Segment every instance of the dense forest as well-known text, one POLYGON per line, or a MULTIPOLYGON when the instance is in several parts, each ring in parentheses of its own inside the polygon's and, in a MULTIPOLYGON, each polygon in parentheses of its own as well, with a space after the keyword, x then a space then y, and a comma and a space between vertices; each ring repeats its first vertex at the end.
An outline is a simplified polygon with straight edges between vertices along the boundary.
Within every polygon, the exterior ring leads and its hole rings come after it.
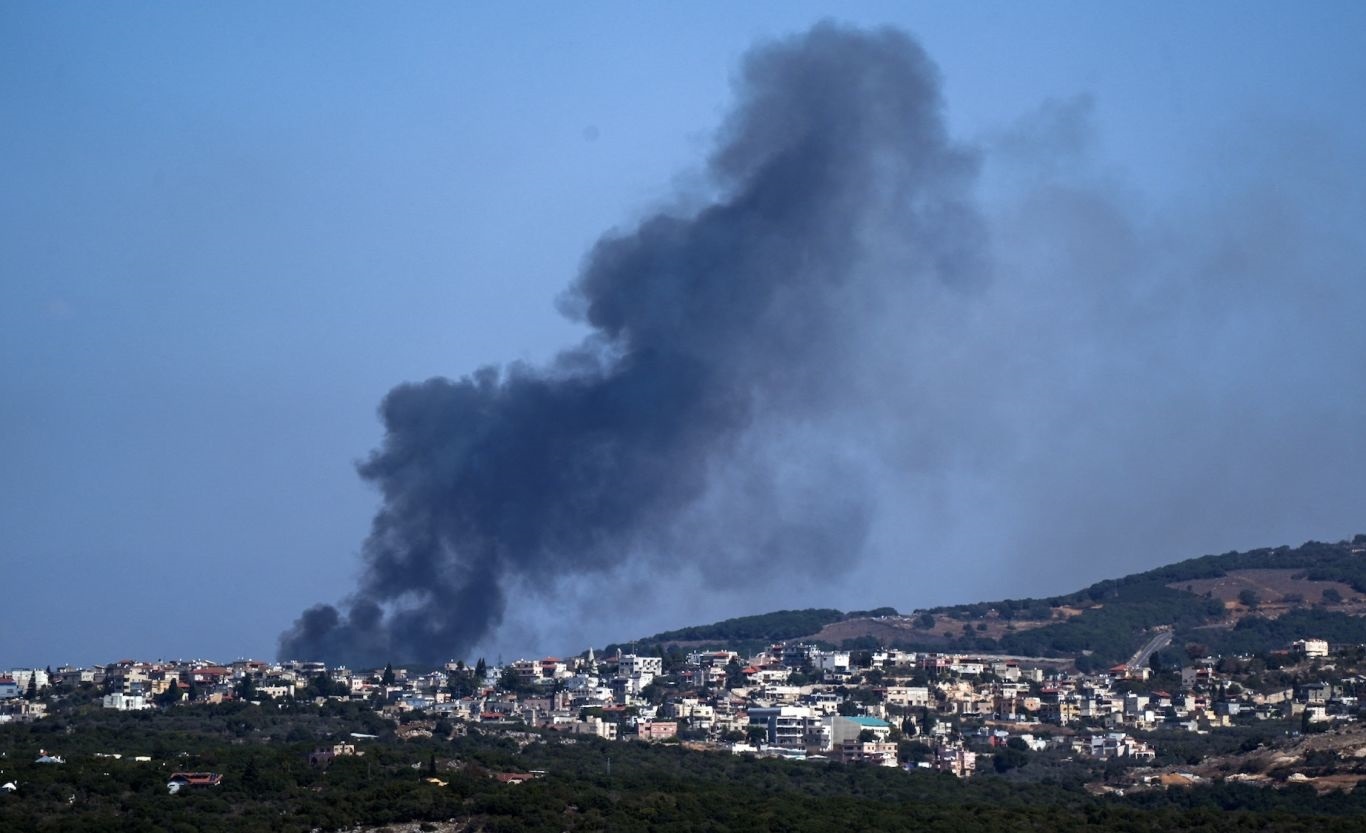
POLYGON ((189 707, 135 714, 83 709, 34 723, 0 727, 0 780, 19 783, 14 795, 0 795, 0 831, 290 831, 332 830, 400 821, 462 821, 481 831, 824 831, 1129 830, 1133 831, 1356 830, 1366 828, 1366 794, 1334 793, 1317 797, 1306 786, 1271 789, 1229 785, 1151 792, 1123 799, 1091 797, 1077 783, 1051 779, 1026 782, 986 773, 966 783, 945 775, 873 767, 785 761, 694 751, 670 744, 608 743, 591 738, 526 732, 482 733, 401 741, 391 725, 356 704, 265 706, 245 704, 189 707), (308 765, 308 754, 320 744, 352 739, 352 731, 378 736, 355 741, 363 755, 337 758, 326 768, 308 765), (224 775, 221 785, 170 795, 165 784, 172 771, 210 770, 224 775), (65 757, 64 765, 35 764, 39 749, 65 757), (493 776, 516 772, 539 776, 514 786, 493 776))

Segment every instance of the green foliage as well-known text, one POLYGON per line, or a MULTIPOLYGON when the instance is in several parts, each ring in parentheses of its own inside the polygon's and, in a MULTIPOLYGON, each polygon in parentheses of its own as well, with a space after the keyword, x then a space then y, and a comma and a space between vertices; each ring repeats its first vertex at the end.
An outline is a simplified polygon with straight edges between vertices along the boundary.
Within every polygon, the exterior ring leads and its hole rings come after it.
MULTIPOLYGON (((1155 833, 1259 829, 1294 831, 1359 829, 1366 806, 1364 793, 1324 795, 1293 787, 1280 790, 1225 786, 1143 793, 1123 800, 1094 798, 1078 788, 1053 782, 1015 783, 1020 769, 1035 770, 1036 756, 1008 744, 993 757, 987 773, 968 783, 930 772, 792 762, 554 735, 524 746, 494 734, 471 733, 452 742, 380 740, 363 745, 364 756, 338 758, 326 769, 307 766, 307 754, 317 742, 272 740, 297 730, 322 738, 370 728, 360 714, 341 708, 268 709, 237 702, 223 706, 196 706, 138 715, 91 710, 77 714, 83 728, 75 734, 58 733, 68 765, 55 767, 30 764, 29 752, 41 744, 52 748, 52 735, 41 723, 0 727, 0 764, 23 785, 19 795, 0 798, 0 831, 188 831, 224 833, 331 831, 405 822, 431 829, 451 819, 470 831, 813 831, 1144 831, 1155 833), (164 788, 170 771, 201 768, 223 773, 223 785, 172 796, 164 788), (488 776, 492 772, 544 770, 545 776, 513 788, 488 776), (93 751, 122 750, 124 759, 94 758, 93 751), (155 755, 148 764, 131 761, 135 752, 155 755), (449 785, 442 787, 424 781, 434 772, 449 785), (998 768, 1010 778, 988 774, 998 768)), ((898 745, 904 760, 926 760, 930 747, 910 741, 898 745)))
POLYGON ((509 665, 504 668, 499 677, 499 687, 504 690, 510 692, 519 692, 524 688, 521 679, 516 670, 513 666, 509 665))
POLYGON ((844 619, 867 618, 875 618, 900 615, 895 607, 885 606, 869 610, 851 611, 844 614, 844 619))
POLYGON ((1025 767, 1029 762, 1028 752, 1010 745, 993 754, 992 759, 992 764, 995 771, 999 773, 1005 773, 1011 770, 1025 767))
POLYGON ((1288 645, 1293 641, 1311 635, 1336 643, 1366 643, 1366 618, 1353 616, 1340 612, 1306 608, 1290 610, 1275 620, 1252 615, 1241 619, 1234 628, 1224 631, 1211 631, 1204 635, 1212 652, 1223 654, 1250 654, 1288 645))
POLYGON ((1211 617, 1204 601, 1185 592, 1171 589, 1158 581, 1126 581, 1108 584, 1099 595, 1103 603, 1063 622, 1032 629, 1008 633, 1001 638, 1000 645, 1006 652, 1030 655, 1067 655, 1089 651, 1094 667, 1105 667, 1123 660, 1148 637, 1147 630, 1157 625, 1176 625, 1179 629, 1205 624, 1211 617))
MULTIPOLYGON (((1099 670, 1126 659, 1159 626, 1172 626, 1180 641, 1207 645, 1211 651, 1257 651, 1285 644, 1310 632, 1333 641, 1366 641, 1366 620, 1299 608, 1275 621, 1247 618, 1225 639, 1200 627, 1224 620, 1226 613, 1221 601, 1167 586, 1223 576, 1229 571, 1247 569, 1297 569, 1308 579, 1342 581, 1366 593, 1366 561, 1346 543, 1330 544, 1311 541, 1297 548, 1284 547, 1204 556, 1122 578, 1102 581, 1070 595, 1048 599, 1011 599, 941 608, 921 614, 915 624, 922 629, 933 627, 933 613, 968 622, 993 614, 1004 620, 1048 620, 1052 609, 1064 605, 1084 610, 1080 615, 1035 628, 1010 630, 996 641, 969 632, 949 641, 959 650, 990 650, 1040 656, 1076 656, 1083 670, 1099 670)), ((909 648, 942 648, 942 644, 922 644, 913 639, 899 646, 909 648)), ((1341 594, 1331 588, 1322 592, 1327 603, 1341 602, 1341 594)), ((1262 600, 1249 590, 1243 604, 1252 607, 1262 600)))
POLYGON ((156 697, 156 701, 159 705, 168 706, 181 701, 182 694, 178 682, 171 680, 164 691, 156 697))
POLYGON ((782 610, 769 613, 729 619, 709 625, 687 627, 654 635, 643 641, 651 642, 700 641, 704 642, 779 641, 812 635, 828 624, 842 620, 846 617, 841 611, 832 609, 804 609, 800 610, 782 610))

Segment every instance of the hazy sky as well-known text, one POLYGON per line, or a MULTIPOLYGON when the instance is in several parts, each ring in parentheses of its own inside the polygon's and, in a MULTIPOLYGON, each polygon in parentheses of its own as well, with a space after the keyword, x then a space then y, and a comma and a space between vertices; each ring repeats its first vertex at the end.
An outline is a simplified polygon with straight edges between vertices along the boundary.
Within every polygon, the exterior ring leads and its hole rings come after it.
POLYGON ((646 4, 357 4, 9 3, 0 15, 0 667, 182 656, 274 656, 277 637, 306 606, 350 594, 378 498, 354 468, 383 438, 375 408, 393 385, 518 361, 542 364, 585 333, 555 308, 596 240, 666 205, 707 199, 699 182, 741 58, 755 42, 798 33, 827 17, 858 26, 894 25, 915 37, 940 69, 949 133, 978 159, 973 196, 990 229, 991 280, 972 291, 915 298, 914 315, 880 318, 865 391, 877 430, 876 519, 864 553, 837 553, 799 576, 748 568, 730 584, 683 570, 589 576, 557 600, 528 591, 482 650, 489 656, 564 652, 714 618, 796 606, 899 607, 1054 593, 1205 552, 1347 537, 1366 530, 1366 186, 1365 9, 1360 3, 646 4))

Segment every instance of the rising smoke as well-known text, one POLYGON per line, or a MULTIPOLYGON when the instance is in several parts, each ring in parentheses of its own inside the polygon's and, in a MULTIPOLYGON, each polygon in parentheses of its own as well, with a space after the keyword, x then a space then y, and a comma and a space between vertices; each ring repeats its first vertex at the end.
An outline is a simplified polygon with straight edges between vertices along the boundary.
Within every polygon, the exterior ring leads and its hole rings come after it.
POLYGON ((824 24, 799 37, 754 49, 737 80, 735 110, 724 123, 706 169, 713 199, 700 208, 659 213, 597 243, 562 306, 592 329, 590 336, 545 367, 484 368, 460 380, 439 378, 394 388, 380 407, 387 436, 359 471, 382 492, 383 504, 363 549, 363 570, 356 593, 341 605, 309 608, 281 638, 281 655, 359 664, 396 660, 431 662, 464 655, 503 620, 511 584, 548 589, 567 577, 610 573, 629 563, 684 562, 704 576, 725 577, 737 566, 760 563, 808 568, 855 559, 866 544, 876 500, 857 451, 842 447, 828 428, 856 414, 871 393, 858 369, 878 329, 867 326, 890 300, 909 302, 922 282, 970 293, 986 279, 985 226, 968 198, 978 161, 946 136, 936 70, 913 40, 895 31, 860 32, 824 24))
MULTIPOLYGON (((628 586, 634 577, 688 574, 684 587, 747 593, 707 612, 822 606, 926 605, 1058 592, 1190 556, 1362 531, 1366 461, 1366 259, 1358 219, 1366 208, 1359 152, 1316 141, 1300 126, 1253 118, 1159 203, 1133 192, 1094 159, 1091 99, 1054 101, 967 149, 947 138, 936 71, 915 42, 894 31, 860 32, 829 25, 752 51, 737 78, 735 108, 720 128, 698 199, 599 241, 562 305, 590 334, 545 367, 513 366, 395 388, 381 406, 386 439, 360 472, 383 493, 356 592, 341 605, 310 608, 281 639, 281 654, 362 665, 459 657, 527 617, 504 617, 509 601, 572 596, 565 588, 628 586)), ((635 593, 588 595, 624 619, 627 595, 698 614, 686 593, 659 594, 644 580, 635 593)))

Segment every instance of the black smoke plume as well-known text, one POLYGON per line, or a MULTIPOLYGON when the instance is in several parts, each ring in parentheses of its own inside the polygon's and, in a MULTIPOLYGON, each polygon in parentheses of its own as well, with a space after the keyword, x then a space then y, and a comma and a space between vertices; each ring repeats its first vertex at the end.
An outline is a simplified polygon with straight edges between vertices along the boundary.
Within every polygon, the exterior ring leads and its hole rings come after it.
POLYGON ((598 242, 564 301, 565 310, 591 327, 591 335, 544 367, 485 368, 459 380, 440 378, 394 388, 380 406, 387 437, 359 471, 382 492, 383 504, 363 549, 363 570, 357 590, 340 608, 322 604, 307 610, 281 638, 281 656, 373 665, 387 659, 434 662, 463 655, 502 622, 511 585, 548 589, 569 576, 606 575, 626 564, 682 563, 712 577, 743 564, 817 566, 858 556, 874 510, 858 469, 832 443, 826 456, 809 440, 853 407, 845 384, 869 340, 861 325, 885 294, 928 278, 957 286, 976 285, 983 273, 983 226, 967 198, 977 161, 946 137, 936 70, 913 40, 893 30, 865 32, 824 24, 799 37, 758 47, 746 59, 736 85, 737 107, 724 123, 706 168, 710 197, 701 207, 661 212, 598 242), (795 446, 822 471, 789 476, 795 446), (722 517, 744 527, 716 532, 722 517))

